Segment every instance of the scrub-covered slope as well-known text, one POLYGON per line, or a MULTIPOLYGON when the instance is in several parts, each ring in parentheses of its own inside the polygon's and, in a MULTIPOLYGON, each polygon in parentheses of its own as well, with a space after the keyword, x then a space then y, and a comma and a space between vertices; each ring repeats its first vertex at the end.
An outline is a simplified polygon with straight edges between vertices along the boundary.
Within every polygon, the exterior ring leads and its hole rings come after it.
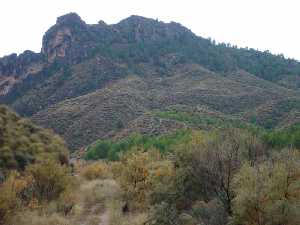
POLYGON ((255 123, 267 127, 281 126, 280 121, 285 118, 290 125, 298 122, 298 106, 289 102, 297 102, 299 97, 298 90, 298 83, 300 71, 300 62, 274 55, 268 52, 260 52, 253 49, 241 49, 224 44, 218 44, 195 35, 189 30, 176 22, 166 23, 138 16, 132 16, 112 25, 106 24, 102 21, 92 25, 86 24, 75 12, 58 18, 56 24, 45 33, 41 53, 27 51, 18 56, 14 54, 0 59, 0 102, 8 105, 23 116, 32 117, 34 121, 46 127, 52 128, 66 139, 69 146, 76 148, 82 147, 100 138, 118 136, 133 132, 159 133, 178 128, 193 125, 192 123, 163 116, 174 112, 183 113, 191 113, 197 117, 221 120, 236 120, 255 123), (282 109, 282 105, 289 106, 282 109))

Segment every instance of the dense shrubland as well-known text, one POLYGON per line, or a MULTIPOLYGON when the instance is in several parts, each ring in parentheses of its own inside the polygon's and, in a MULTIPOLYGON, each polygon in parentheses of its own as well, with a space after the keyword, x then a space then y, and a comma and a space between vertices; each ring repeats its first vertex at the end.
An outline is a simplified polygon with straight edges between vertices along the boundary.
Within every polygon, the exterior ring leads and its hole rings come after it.
POLYGON ((147 212, 147 224, 204 224, 211 225, 234 224, 238 225, 281 224, 299 224, 300 219, 296 212, 300 210, 299 200, 300 180, 299 175, 300 155, 298 150, 286 149, 274 151, 264 144, 260 138, 248 132, 234 129, 220 131, 194 134, 189 143, 175 146, 173 151, 166 155, 161 155, 158 151, 138 149, 128 152, 122 156, 120 161, 115 163, 114 167, 120 167, 114 170, 118 181, 123 191, 123 199, 127 202, 130 212, 138 211, 147 212))
MULTIPOLYGON (((190 142, 192 138, 199 131, 188 129, 182 129, 170 134, 151 136, 149 135, 133 134, 128 137, 116 141, 108 140, 99 140, 89 146, 84 156, 84 160, 96 160, 100 159, 119 160, 121 155, 133 148, 142 148, 146 150, 154 148, 164 154, 174 150, 174 147, 183 144, 190 142)), ((269 148, 279 149, 287 147, 300 149, 300 125, 297 124, 287 128, 267 130, 251 124, 235 121, 224 121, 220 119, 210 117, 208 118, 194 114, 177 112, 173 111, 169 111, 167 112, 158 112, 156 115, 162 118, 166 118, 190 123, 197 127, 209 124, 214 126, 215 130, 240 129, 253 135, 260 140, 261 144, 265 145, 269 148)), ((207 130, 213 130, 211 128, 207 130)))
POLYGON ((20 118, 20 117, 6 108, 7 107, 0 106, 0 177, 2 171, 4 174, 9 170, 24 170, 26 166, 31 164, 31 163, 44 161, 44 159, 51 159, 60 161, 63 164, 68 162, 68 152, 62 139, 50 131, 41 128, 33 124, 28 120, 20 118))
POLYGON ((191 137, 192 131, 186 130, 179 130, 172 134, 167 135, 155 136, 150 136, 137 134, 133 134, 128 137, 118 141, 106 140, 100 140, 89 146, 86 153, 84 157, 87 160, 107 159, 111 160, 115 160, 119 159, 119 155, 135 147, 141 147, 146 150, 151 148, 155 148, 162 152, 166 152, 172 149, 170 148, 177 144, 187 142, 191 137))
MULTIPOLYGON (((68 151, 62 139, 50 131, 41 128, 34 125, 29 120, 23 119, 5 107, 0 106, 0 224, 17 224, 17 222, 12 222, 12 218, 16 218, 18 212, 39 208, 41 206, 57 200, 57 207, 60 198, 67 196, 73 182, 71 178, 68 166, 68 151)), ((61 198, 60 203, 65 204, 61 198)))
MULTIPOLYGON (((300 156, 299 151, 293 148, 286 142, 274 145, 267 140, 274 134, 270 132, 257 132, 250 130, 231 128, 207 132, 191 132, 189 138, 186 142, 172 145, 168 152, 162 152, 152 146, 146 150, 142 145, 134 146, 121 154, 119 160, 109 163, 114 178, 120 186, 122 193, 121 197, 132 214, 142 213, 147 215, 141 223, 162 225, 187 224, 223 225, 227 224, 240 225, 270 225, 287 224, 296 225, 300 223, 300 218, 297 213, 300 209, 300 176, 300 156)), ((290 130, 296 135, 296 128, 290 130)))
MULTIPOLYGON (((235 115, 268 129, 277 128, 281 119, 291 116, 292 123, 296 123, 300 106, 297 93, 282 87, 299 89, 300 63, 294 60, 251 49, 243 49, 197 37, 185 28, 175 23, 166 24, 134 16, 115 25, 82 25, 85 23, 65 23, 62 27, 72 29, 73 41, 64 59, 53 62, 37 74, 17 83, 13 91, 0 98, 1 102, 9 104, 24 115, 39 114, 34 118, 45 126, 52 122, 57 131, 68 133, 67 137, 79 147, 103 135, 96 130, 106 133, 120 130, 142 114, 138 114, 129 121, 121 118, 134 112, 153 111, 149 104, 159 108, 185 103, 190 99, 204 100, 192 102, 190 106, 206 105, 216 113, 220 112, 220 117, 214 117, 204 113, 172 111, 155 112, 152 116, 182 123, 193 128, 220 128, 213 131, 197 131, 185 130, 166 135, 152 136, 136 134, 121 140, 100 140, 89 146, 83 160, 74 161, 71 167, 64 141, 50 131, 39 128, 26 119, 22 119, 4 107, 0 107, 0 225, 98 225, 105 220, 102 225, 214 225, 300 225, 300 126, 277 130, 262 130, 237 124, 230 128, 235 115), (230 76, 241 69, 252 74, 237 73, 239 82, 230 76), (115 89, 94 91, 114 82, 115 89), (138 75, 136 81, 130 84, 128 74, 138 75), (115 111, 124 112, 127 105, 131 107, 129 113, 114 115, 115 111), (157 74, 162 81, 157 83, 158 89, 151 88, 157 79, 157 74), (190 87, 191 82, 201 84, 185 91, 183 87, 190 87), (158 98, 149 99, 147 95, 157 92, 158 98), (108 117, 98 121, 100 111, 108 117), (140 104, 129 104, 136 101, 137 96, 141 97, 140 104), (253 78, 251 74, 276 84, 253 78), (176 95, 163 94, 159 88, 176 95), (68 115, 62 114, 55 112, 67 112, 68 115), (209 75, 207 79, 197 79, 209 75), (268 104, 271 99, 277 100, 268 104)), ((46 49, 60 27, 59 23, 45 37, 46 49)))
POLYGON ((18 222, 14 221, 14 220, 19 213, 24 213, 27 211, 38 211, 40 214, 46 207, 54 207, 53 211, 60 210, 67 213, 69 205, 73 203, 66 200, 73 186, 73 182, 69 172, 67 166, 59 164, 53 160, 28 166, 24 172, 20 173, 15 171, 11 171, 6 180, 0 185, 0 225, 9 224, 13 225, 18 222), (51 205, 52 203, 56 204, 51 205))
POLYGON ((100 225, 102 220, 109 224, 120 225, 249 225, 298 225, 300 221, 299 213, 300 207, 300 154, 297 148, 298 126, 285 130, 266 132, 253 129, 225 128, 208 131, 197 131, 187 130, 161 136, 151 136, 133 135, 128 138, 116 142, 108 141, 96 142, 87 150, 87 158, 95 161, 73 160, 71 165, 56 155, 59 149, 64 152, 64 145, 57 145, 48 157, 38 158, 21 167, 7 168, 0 187, 0 225, 77 225, 81 224, 100 225), (88 158, 90 152, 96 155, 88 158), (277 137, 282 137, 278 142, 277 137))
POLYGON ((298 150, 300 147, 300 125, 298 124, 284 129, 277 130, 273 130, 269 132, 268 132, 264 135, 264 139, 267 144, 274 148, 293 147, 297 148, 298 150))

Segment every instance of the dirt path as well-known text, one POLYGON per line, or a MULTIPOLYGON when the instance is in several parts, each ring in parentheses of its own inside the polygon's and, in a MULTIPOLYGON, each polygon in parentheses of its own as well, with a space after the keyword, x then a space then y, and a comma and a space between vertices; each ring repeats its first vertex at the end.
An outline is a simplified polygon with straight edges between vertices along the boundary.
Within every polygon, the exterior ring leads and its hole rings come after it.
POLYGON ((109 225, 109 212, 110 211, 106 210, 101 214, 100 218, 100 222, 99 225, 109 225))

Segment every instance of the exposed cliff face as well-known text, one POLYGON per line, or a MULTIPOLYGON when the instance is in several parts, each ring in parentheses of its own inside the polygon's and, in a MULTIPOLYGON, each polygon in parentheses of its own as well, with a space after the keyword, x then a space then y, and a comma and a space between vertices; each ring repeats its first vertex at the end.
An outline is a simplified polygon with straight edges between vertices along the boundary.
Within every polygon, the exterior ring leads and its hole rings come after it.
MULTIPOLYGON (((137 16, 132 16, 114 25, 108 25, 101 21, 97 24, 93 25, 87 25, 76 13, 71 13, 58 18, 55 25, 50 28, 44 35, 41 53, 35 53, 30 51, 26 51, 18 56, 14 54, 4 57, 0 59, 0 96, 4 96, 10 92, 16 84, 20 83, 30 75, 34 75, 44 71, 47 73, 47 69, 55 62, 59 61, 66 65, 77 64, 84 60, 93 56, 97 52, 109 54, 114 51, 121 52, 118 54, 126 54, 131 53, 125 49, 132 43, 153 42, 158 42, 165 39, 170 40, 179 40, 185 37, 196 37, 190 31, 179 24, 175 23, 166 24, 155 20, 137 16), (107 51, 108 47, 112 49, 107 51)), ((143 59, 143 55, 138 60, 143 59)))
POLYGON ((0 59, 0 96, 8 93, 16 83, 20 82, 25 79, 28 75, 32 75, 36 74, 42 70, 44 63, 42 54, 36 53, 30 51, 26 51, 18 56, 14 54, 4 57, 0 59))
POLYGON ((39 64, 43 62, 43 57, 41 54, 32 52, 30 51, 25 51, 25 52, 21 54, 18 56, 14 54, 4 57, 0 59, 0 75, 7 76, 12 76, 19 77, 27 73, 35 72, 35 65, 39 64))
MULTIPOLYGON (((102 21, 92 25, 87 24, 74 12, 58 18, 55 24, 44 35, 41 53, 25 52, 18 56, 14 54, 0 59, 0 104, 7 104, 23 116, 30 117, 43 126, 52 128, 65 137, 70 147, 75 149, 100 138, 126 135, 135 131, 149 133, 164 132, 179 126, 170 126, 174 121, 164 121, 164 118, 155 118, 149 112, 166 110, 181 107, 192 113, 198 108, 208 108, 206 112, 187 119, 193 122, 202 121, 202 116, 213 117, 208 112, 221 113, 223 118, 237 118, 247 121, 256 121, 260 123, 261 119, 270 117, 275 127, 282 118, 288 118, 291 123, 299 121, 300 103, 299 85, 294 84, 300 78, 300 62, 252 49, 240 49, 223 44, 217 45, 209 40, 197 36, 188 29, 175 22, 167 23, 138 16, 132 16, 112 25, 108 25, 102 21), (294 97, 296 103, 290 104, 286 99, 294 97), (267 105, 269 110, 263 114, 267 105)), ((174 111, 160 114, 173 117, 174 111)), ((187 114, 184 110, 181 115, 186 119, 187 114)))
POLYGON ((42 49, 42 53, 46 55, 47 57, 48 62, 50 63, 54 62, 54 60, 58 57, 64 58, 66 55, 67 50, 71 47, 72 40, 72 36, 71 31, 69 28, 64 28, 62 29, 57 31, 53 39, 51 39, 47 45, 44 45, 42 49))
POLYGON ((44 55, 48 63, 53 63, 57 59, 62 59, 66 57, 69 62, 73 62, 77 59, 83 58, 87 54, 84 54, 85 44, 82 38, 88 31, 88 25, 85 24, 78 15, 74 13, 72 13, 62 16, 57 19, 56 24, 47 31, 43 38, 42 54, 44 55))
POLYGON ((87 25, 83 22, 77 14, 72 13, 58 18, 56 24, 46 32, 43 39, 43 43, 41 53, 35 53, 31 51, 26 51, 18 56, 17 54, 13 54, 0 58, 0 96, 6 95, 16 84, 21 82, 26 79, 30 75, 34 75, 48 68, 53 63, 58 60, 62 60, 67 57, 71 59, 81 58, 86 55, 81 53, 84 53, 77 50, 84 48, 80 45, 81 41, 76 34, 84 32, 87 25))
POLYGON ((11 87, 13 87, 13 86, 17 81, 17 79, 15 77, 11 76, 2 76, 4 77, 0 77, 0 95, 4 95, 8 93, 11 87))

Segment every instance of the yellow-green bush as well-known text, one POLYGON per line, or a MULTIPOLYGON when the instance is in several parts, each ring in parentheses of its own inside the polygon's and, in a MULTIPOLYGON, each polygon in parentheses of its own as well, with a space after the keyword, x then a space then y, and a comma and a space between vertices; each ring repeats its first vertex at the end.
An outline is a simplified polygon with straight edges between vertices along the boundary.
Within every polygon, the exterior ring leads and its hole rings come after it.
POLYGON ((73 210, 75 206, 79 200, 79 197, 75 191, 70 189, 65 191, 61 194, 61 195, 59 199, 57 200, 56 204, 56 208, 57 212, 61 213, 65 215, 66 215, 70 214, 73 210))
POLYGON ((300 154, 298 150, 287 150, 275 155, 273 162, 271 161, 265 162, 253 167, 248 164, 244 165, 235 177, 234 184, 235 195, 233 207, 233 224, 245 224, 258 225, 263 224, 274 225, 281 224, 296 225, 300 224, 300 158, 300 154))
POLYGON ((33 178, 32 186, 33 194, 39 201, 49 201, 60 198, 58 197, 69 188, 72 183, 69 169, 65 166, 59 164, 51 160, 37 164, 32 165, 27 168, 26 171, 27 174, 33 178))
POLYGON ((123 155, 120 164, 114 165, 115 169, 113 170, 121 172, 117 178, 124 193, 124 198, 128 203, 131 209, 143 209, 148 208, 151 203, 156 202, 158 197, 161 200, 166 197, 166 193, 172 190, 171 186, 173 185, 174 169, 173 164, 169 160, 163 159, 161 155, 158 151, 154 150, 149 150, 146 152, 141 149, 137 149, 123 155))
POLYGON ((108 177, 109 173, 109 172, 108 168, 106 164, 102 162, 97 162, 86 166, 86 167, 82 169, 81 174, 82 176, 88 180, 92 180, 102 178, 108 177))
POLYGON ((7 108, 3 106, 0 106, 0 170, 7 174, 11 170, 16 170, 23 171, 25 167, 33 163, 44 161, 46 159, 51 159, 64 163, 68 163, 68 151, 63 140, 59 136, 55 135, 52 131, 44 129, 35 125, 30 121, 26 119, 23 119, 16 114, 12 112, 7 108))
POLYGON ((7 224, 16 212, 22 205, 21 196, 20 196, 24 190, 25 189, 29 186, 29 181, 23 178, 20 178, 18 173, 16 172, 11 172, 11 173, 8 178, 0 187, 0 224, 7 224))

